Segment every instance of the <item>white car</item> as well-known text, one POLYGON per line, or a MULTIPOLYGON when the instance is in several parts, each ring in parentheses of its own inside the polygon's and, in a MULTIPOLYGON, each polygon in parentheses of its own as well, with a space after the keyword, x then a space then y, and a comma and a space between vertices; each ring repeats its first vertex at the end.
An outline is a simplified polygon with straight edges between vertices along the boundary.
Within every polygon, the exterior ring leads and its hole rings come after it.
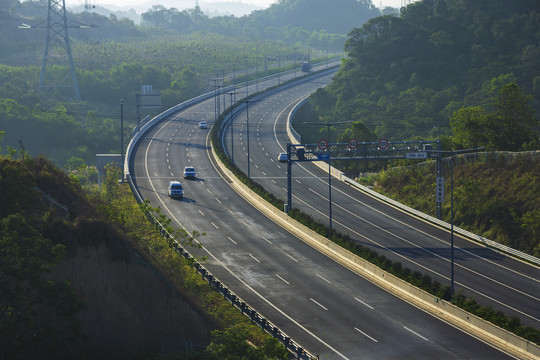
POLYGON ((184 172, 183 175, 185 179, 195 179, 197 176, 196 170, 194 167, 188 166, 184 168, 184 172))
POLYGON ((207 125, 206 121, 200 121, 198 125, 199 129, 207 129, 207 125))
POLYGON ((171 181, 169 182, 168 191, 168 195, 172 198, 184 199, 183 198, 183 188, 180 182, 176 181, 171 181))

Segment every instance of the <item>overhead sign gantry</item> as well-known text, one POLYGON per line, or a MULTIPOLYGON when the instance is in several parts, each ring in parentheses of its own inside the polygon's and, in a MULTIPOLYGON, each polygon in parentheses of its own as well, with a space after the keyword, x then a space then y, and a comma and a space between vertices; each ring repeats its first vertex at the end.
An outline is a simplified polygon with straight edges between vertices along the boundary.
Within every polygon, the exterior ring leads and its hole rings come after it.
MULTIPOLYGON (((426 141, 392 141, 382 138, 375 142, 360 142, 356 139, 351 139, 345 143, 331 143, 326 139, 321 139, 317 144, 287 144, 287 204, 284 211, 288 212, 292 207, 292 164, 299 162, 328 161, 329 167, 329 209, 330 229, 332 229, 331 173, 331 162, 334 160, 378 160, 401 159, 433 159, 437 160, 437 177, 440 178, 441 161, 440 140, 426 141)), ((437 202, 437 214, 440 214, 441 203, 437 202)), ((442 199, 442 196, 436 199, 442 199)))

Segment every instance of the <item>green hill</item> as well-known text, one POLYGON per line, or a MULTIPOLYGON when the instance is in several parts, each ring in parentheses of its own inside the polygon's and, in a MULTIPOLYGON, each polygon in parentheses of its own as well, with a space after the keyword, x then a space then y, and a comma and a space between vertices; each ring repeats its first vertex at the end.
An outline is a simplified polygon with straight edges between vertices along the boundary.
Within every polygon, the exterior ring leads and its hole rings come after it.
MULTIPOLYGON (((0 156, 0 359, 166 359, 220 359, 228 357, 231 352, 247 358, 286 359, 288 353, 281 344, 254 325, 200 277, 183 257, 173 250, 150 222, 133 197, 127 184, 118 184, 118 170, 110 169, 103 189, 83 190, 75 177, 69 177, 45 158, 30 159, 26 156, 22 161, 0 156)), ((188 248, 192 239, 177 232, 176 239, 188 248)))
MULTIPOLYGON (((81 188, 56 167, 42 158, 20 161, 0 158, 0 280, 0 358, 8 359, 119 358, 132 358, 136 356, 157 354, 166 340, 176 345, 191 342, 195 344, 208 345, 211 331, 217 328, 217 324, 188 297, 174 288, 164 275, 151 268, 146 254, 132 250, 134 242, 117 223, 105 219, 81 188), (55 203, 66 207, 67 211, 55 203)), ((110 206, 102 202, 101 208, 110 206)))
POLYGON ((455 134, 463 123, 467 132, 477 132, 481 140, 477 146, 488 146, 492 149, 517 151, 538 149, 538 115, 536 111, 540 105, 540 66, 538 60, 540 53, 540 11, 536 0, 501 1, 473 1, 440 0, 415 2, 403 9, 399 17, 390 15, 374 18, 350 32, 345 48, 348 56, 332 84, 313 97, 311 117, 326 122, 344 122, 343 127, 336 126, 334 136, 339 139, 345 128, 361 136, 362 125, 372 132, 363 136, 396 140, 407 140, 417 138, 444 138, 447 146, 468 146, 455 134), (497 134, 508 135, 507 131, 497 132, 506 127, 524 134, 519 144, 513 144, 513 148, 500 148, 498 142, 504 141, 497 134), (503 101, 514 97, 519 100, 513 107, 503 101), (503 88, 514 83, 514 88, 503 88), (465 111, 455 115, 461 108, 465 111), (356 123, 356 129, 349 125, 356 123))
MULTIPOLYGON (((400 16, 385 16, 374 18, 350 33, 345 48, 348 55, 331 85, 316 92, 294 120, 295 128, 301 133, 303 142, 316 143, 320 138, 319 130, 327 132, 327 127, 313 126, 312 122, 331 123, 329 141, 346 142, 352 138, 369 143, 384 138, 390 141, 441 139, 443 150, 484 147, 488 151, 532 151, 540 149, 538 120, 540 103, 540 8, 535 0, 501 1, 476 1, 438 0, 416 2, 402 9, 400 16)), ((539 216, 537 195, 540 191, 537 156, 533 161, 525 155, 514 164, 498 160, 460 166, 456 170, 456 225, 528 253, 539 255, 539 216)), ((415 208, 435 215, 435 172, 432 167, 408 167, 398 171, 389 171, 374 177, 378 190, 415 208)), ((359 161, 334 162, 351 177, 356 178, 362 174, 403 165, 413 165, 412 161, 373 162, 359 161)), ((444 171, 446 194, 450 193, 450 171, 444 171)), ((445 221, 450 221, 448 200, 443 213, 445 221)))

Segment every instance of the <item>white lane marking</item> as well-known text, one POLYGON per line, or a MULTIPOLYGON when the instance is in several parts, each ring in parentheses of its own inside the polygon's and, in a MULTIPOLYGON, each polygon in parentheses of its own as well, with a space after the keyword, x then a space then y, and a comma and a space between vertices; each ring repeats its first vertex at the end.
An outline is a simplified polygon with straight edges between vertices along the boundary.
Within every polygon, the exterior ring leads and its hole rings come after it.
POLYGON ((274 184, 278 184, 277 183, 275 180, 271 179, 271 183, 272 181, 274 184))
POLYGON ((355 297, 353 298, 367 307, 373 310, 374 308, 363 301, 355 297))
POLYGON ((205 216, 203 212, 199 209, 200 210, 198 210, 201 215, 204 216, 205 216))
MULTIPOLYGON (((344 224, 336 220, 334 220, 336 224, 342 226, 354 234, 372 243, 417 266, 427 271, 437 275, 446 280, 450 280, 450 277, 434 270, 406 256, 388 248, 375 240, 364 235, 358 232, 344 224)), ((540 319, 533 316, 510 305, 477 290, 460 282, 456 282, 456 284, 472 292, 499 304, 520 314, 536 321, 540 321, 540 319)), ((481 277, 485 278, 500 285, 533 299, 539 299, 531 295, 514 288, 499 281, 477 272, 460 264, 455 265, 476 274, 481 277)), ((328 215, 315 208, 300 198, 295 196, 294 198, 321 215, 327 217, 328 215)), ((428 249, 419 246, 393 233, 392 235, 418 248, 431 253, 428 249)), ((382 231, 390 233, 388 230, 380 228, 380 227, 362 218, 360 218, 369 224, 381 229, 382 231)), ((440 258, 449 263, 451 259, 446 259, 438 254, 432 253, 436 257, 440 258)), ((308 189, 322 198, 326 199, 323 195, 319 194, 311 189, 308 189)), ((350 212, 337 204, 335 205, 348 212, 350 212)), ((523 276, 529 278, 527 275, 521 274, 523 276)), ((504 267, 499 265, 499 267, 504 267)), ((535 281, 539 280, 533 279, 535 281)))
POLYGON ((295 179, 296 182, 300 184, 302 184, 300 183, 302 182, 297 179, 295 179))
POLYGON ((331 282, 322 276, 318 274, 316 274, 317 276, 329 284, 331 283, 331 282))
POLYGON ((328 311, 328 310, 327 308, 323 306, 314 299, 313 298, 309 298, 309 300, 313 301, 314 303, 318 305, 325 310, 328 311))
POLYGON ((317 302, 317 301, 312 298, 310 298, 310 300, 325 310, 328 311, 328 309, 321 304, 317 302))
MULTIPOLYGON (((393 217, 374 207, 364 202, 360 201, 349 194, 338 189, 334 189, 343 195, 367 208, 403 225, 433 239, 443 243, 445 246, 450 244, 442 238, 439 238, 417 228, 403 221, 393 217)), ((469 251, 463 248, 456 247, 455 250, 463 251, 469 255, 498 267, 514 273, 517 275, 524 277, 535 282, 540 283, 540 279, 534 278, 511 268, 497 263, 482 256, 469 251)), ((380 229, 422 250, 427 252, 431 255, 445 260, 450 263, 450 259, 444 259, 444 257, 414 243, 409 241, 390 231, 379 227, 338 204, 336 206, 355 217, 367 222, 367 223, 380 229)), ((521 294, 529 297, 540 302, 540 298, 535 297, 532 295, 521 291, 487 276, 477 272, 460 264, 455 265, 472 272, 479 276, 483 277, 498 284, 506 287, 521 294)), ((500 303, 506 306, 521 313, 526 316, 531 317, 527 314, 513 308, 506 304, 500 303)), ((304 171, 312 175, 316 178, 314 174, 303 167, 302 167, 304 171)), ((324 178, 319 178, 323 183, 328 184, 324 180, 324 178)), ((487 295, 474 291, 483 296, 487 297, 487 295)), ((535 321, 540 321, 540 319, 532 317, 535 321)), ((412 262, 413 262, 410 258, 404 258, 412 262)), ((376 243, 374 244, 381 245, 376 243)))
POLYGON ((234 244, 237 245, 237 243, 230 237, 227 238, 234 244))
POLYGON ((272 244, 272 242, 266 238, 264 237, 262 238, 270 244, 272 244))
POLYGON ((276 278, 277 277, 288 285, 290 284, 289 282, 280 276, 281 275, 276 274, 276 278))
POLYGON ((374 338, 370 336, 364 332, 359 329, 355 327, 354 329, 361 333, 363 335, 375 342, 377 342, 379 341, 374 338))
POLYGON ((219 228, 215 223, 211 222, 211 223, 216 229, 220 229, 219 228))
POLYGON ((219 204, 223 204, 222 203, 217 197, 216 200, 219 204))
POLYGON ((249 256, 259 263, 262 262, 256 258, 256 257, 251 254, 249 254, 249 256))
POLYGON ((294 258, 294 257, 287 253, 285 254, 293 260, 293 261, 298 262, 298 260, 294 258))
POLYGON ((405 326, 403 326, 404 328, 405 329, 410 332, 417 336, 426 341, 427 341, 429 340, 425 337, 412 330, 405 326))

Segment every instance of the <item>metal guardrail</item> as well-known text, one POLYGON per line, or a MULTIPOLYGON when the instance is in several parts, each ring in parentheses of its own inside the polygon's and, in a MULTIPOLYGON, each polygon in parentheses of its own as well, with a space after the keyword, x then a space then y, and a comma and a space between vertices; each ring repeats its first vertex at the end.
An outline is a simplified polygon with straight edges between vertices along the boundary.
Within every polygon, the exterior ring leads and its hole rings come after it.
POLYGON ((53 205, 57 207, 59 209, 65 212, 65 216, 66 220, 69 220, 69 208, 65 205, 60 203, 51 196, 50 195, 45 193, 36 186, 34 186, 34 189, 40 193, 47 201, 48 199, 51 209, 53 205))
MULTIPOLYGON (((443 221, 419 211, 414 209, 378 193, 370 189, 343 175, 342 175, 340 180, 355 187, 375 197, 384 202, 386 202, 418 217, 440 226, 449 230, 451 225, 443 221)), ((531 255, 522 252, 496 242, 458 227, 454 226, 454 232, 458 233, 465 237, 476 241, 488 246, 499 250, 535 264, 540 265, 540 259, 531 255)))

